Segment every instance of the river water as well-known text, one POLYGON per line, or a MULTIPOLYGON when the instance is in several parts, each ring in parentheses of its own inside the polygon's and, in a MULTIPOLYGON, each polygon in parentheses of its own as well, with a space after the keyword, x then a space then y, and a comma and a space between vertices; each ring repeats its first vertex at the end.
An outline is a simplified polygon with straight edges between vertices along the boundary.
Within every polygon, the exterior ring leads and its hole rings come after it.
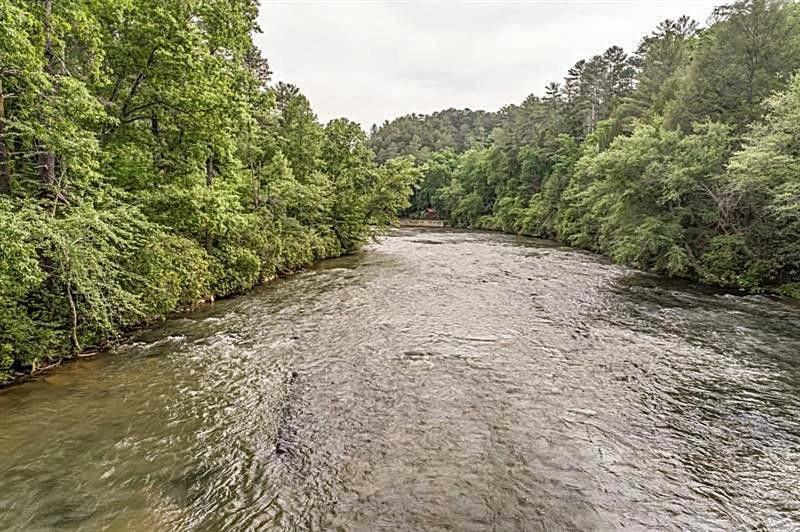
POLYGON ((534 240, 496 234, 403 229, 354 256, 327 261, 310 270, 137 333, 117 353, 75 363, 36 381, 0 392, 0 530, 421 530, 800 529, 800 308, 796 303, 763 297, 731 295, 635 272, 592 255, 534 240))

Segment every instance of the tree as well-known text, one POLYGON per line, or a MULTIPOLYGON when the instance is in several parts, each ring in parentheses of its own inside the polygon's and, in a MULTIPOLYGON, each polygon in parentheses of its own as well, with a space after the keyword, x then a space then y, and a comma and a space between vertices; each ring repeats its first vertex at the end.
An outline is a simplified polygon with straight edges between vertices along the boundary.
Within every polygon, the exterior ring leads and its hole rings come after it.
POLYGON ((768 113, 763 123, 754 125, 748 133, 742 150, 734 154, 714 196, 720 215, 719 224, 719 235, 715 237, 704 260, 702 276, 705 281, 753 289, 766 285, 778 286, 786 294, 800 295, 800 239, 800 138, 800 76, 795 76, 788 89, 770 98, 767 104, 768 113))
MULTIPOLYGON (((461 152, 453 141, 440 152, 426 155, 422 181, 411 201, 416 212, 433 205, 452 225, 492 229, 548 237, 610 255, 614 260, 649 270, 752 291, 771 289, 798 296, 800 263, 797 236, 800 229, 797 147, 796 79, 789 90, 769 98, 765 113, 764 98, 788 85, 789 73, 800 67, 798 4, 774 0, 744 0, 716 9, 707 29, 686 17, 665 21, 643 39, 632 58, 616 45, 571 67, 562 83, 548 83, 542 98, 533 94, 501 109, 488 146, 461 152)), ((406 154, 419 149, 406 142, 406 154)))
POLYGON ((369 231, 365 224, 369 218, 367 207, 369 199, 367 193, 374 184, 375 170, 372 151, 367 147, 366 135, 358 124, 344 119, 337 119, 330 122, 325 128, 325 138, 322 149, 322 169, 331 181, 333 198, 331 227, 344 251, 353 251, 369 237, 369 231))
POLYGON ((404 155, 413 155, 418 162, 423 163, 435 152, 450 148, 459 154, 473 147, 482 147, 488 144, 491 132, 499 122, 499 114, 468 110, 448 109, 428 115, 407 115, 385 123, 380 127, 375 126, 369 137, 369 145, 376 154, 377 162, 382 163, 392 158, 404 155))
POLYGON ((785 87, 791 74, 800 68, 800 5, 780 0, 741 0, 714 10, 714 24, 700 35, 675 100, 667 109, 667 124, 689 130, 692 122, 707 119, 733 124, 739 132, 761 116, 760 103, 770 94, 785 87))
POLYGON ((307 99, 291 85, 270 86, 270 68, 253 44, 258 3, 252 0, 151 0, 111 2, 92 0, 0 0, 0 383, 13 371, 34 370, 43 362, 109 344, 125 328, 152 320, 202 301, 247 290, 262 279, 353 250, 390 223, 396 209, 405 208, 417 170, 406 158, 378 167, 358 125, 342 120, 321 128, 307 99))

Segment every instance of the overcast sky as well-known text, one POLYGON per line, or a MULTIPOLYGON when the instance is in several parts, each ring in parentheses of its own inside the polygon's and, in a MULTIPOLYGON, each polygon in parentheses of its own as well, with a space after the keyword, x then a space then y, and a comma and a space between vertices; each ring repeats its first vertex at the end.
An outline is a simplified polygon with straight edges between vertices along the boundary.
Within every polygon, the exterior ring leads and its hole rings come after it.
POLYGON ((629 51, 662 20, 687 14, 704 24, 714 6, 725 1, 690 0, 518 1, 459 2, 320 0, 315 1, 263 0, 259 19, 263 34, 256 38, 274 72, 273 81, 286 81, 299 86, 323 122, 342 116, 361 122, 364 127, 411 112, 428 113, 448 107, 495 110, 509 103, 519 103, 530 93, 542 94, 547 81, 560 81, 571 65, 617 44, 629 51))

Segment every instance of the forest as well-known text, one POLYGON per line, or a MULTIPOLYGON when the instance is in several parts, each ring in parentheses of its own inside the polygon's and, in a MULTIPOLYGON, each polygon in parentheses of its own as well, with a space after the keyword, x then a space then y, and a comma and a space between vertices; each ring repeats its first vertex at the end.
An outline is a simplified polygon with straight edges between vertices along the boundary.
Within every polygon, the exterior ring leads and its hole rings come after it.
POLYGON ((686 17, 663 21, 629 54, 617 45, 573 65, 561 82, 548 83, 542 96, 530 95, 520 105, 507 105, 496 116, 446 110, 445 115, 463 118, 457 122, 441 120, 442 115, 411 115, 385 124, 374 132, 369 142, 378 153, 416 156, 424 173, 407 214, 417 216, 431 208, 454 226, 487 229, 547 238, 610 256, 614 261, 650 271, 749 292, 772 292, 800 298, 800 21, 800 3, 778 0, 745 0, 715 8, 705 27, 686 17), (487 124, 497 123, 487 134, 487 124))
POLYGON ((269 65, 253 42, 259 5, 255 0, 0 0, 0 381, 76 354, 108 346, 122 331, 216 298, 238 293, 279 274, 295 271, 317 260, 353 252, 388 225, 397 210, 405 207, 419 172, 408 156, 377 162, 360 125, 342 118, 320 125, 306 97, 293 85, 271 82, 269 65))
POLYGON ((543 92, 495 112, 449 109, 428 115, 411 114, 373 127, 369 135, 357 123, 340 118, 321 125, 306 97, 294 85, 272 81, 269 63, 254 44, 258 0, 0 0, 0 381, 56 361, 110 345, 123 331, 217 298, 240 293, 264 281, 323 259, 353 252, 389 226, 398 210, 413 217, 434 211, 453 226, 494 230, 546 238, 607 255, 617 262, 658 273, 749 292, 772 292, 800 298, 800 3, 787 0, 744 0, 716 8, 704 26, 686 17, 662 21, 630 54, 617 45, 573 65, 561 82, 548 83, 543 92))

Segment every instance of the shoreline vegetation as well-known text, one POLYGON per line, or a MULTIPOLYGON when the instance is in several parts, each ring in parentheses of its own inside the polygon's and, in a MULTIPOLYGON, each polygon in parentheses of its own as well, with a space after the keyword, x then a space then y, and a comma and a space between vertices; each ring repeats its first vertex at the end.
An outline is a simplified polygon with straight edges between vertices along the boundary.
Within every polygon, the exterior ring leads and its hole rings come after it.
POLYGON ((407 202, 419 171, 408 156, 377 163, 361 126, 344 118, 321 124, 297 86, 272 82, 268 63, 253 43, 259 4, 253 0, 144 0, 133 2, 59 2, 52 0, 0 0, 0 339, 0 381, 111 345, 124 332, 205 300, 243 293, 265 279, 291 272, 319 260, 353 252, 387 227, 407 202))
POLYGON ((432 212, 454 227, 494 230, 551 240, 606 255, 616 262, 659 274, 752 293, 771 292, 800 299, 800 3, 786 0, 741 0, 714 9, 705 28, 687 17, 661 22, 630 55, 617 45, 572 66, 562 81, 547 84, 543 96, 530 95, 520 104, 509 105, 496 112, 449 109, 429 115, 407 115, 373 128, 369 143, 380 161, 411 154, 423 168, 423 178, 404 217, 424 217, 432 212))
POLYGON ((447 227, 447 222, 444 220, 417 218, 401 218, 397 220, 399 227, 442 228, 447 227))
POLYGON ((0 0, 0 381, 112 344, 122 333, 204 300, 244 293, 264 279, 292 272, 316 261, 354 252, 401 217, 447 221, 448 226, 492 230, 546 239, 605 255, 614 261, 654 273, 752 293, 772 292, 800 299, 800 2, 789 0, 740 0, 714 9, 705 28, 687 17, 661 22, 630 55, 617 45, 572 66, 562 81, 548 84, 543 94, 493 112, 450 109, 429 115, 407 115, 365 132, 360 125, 343 118, 320 124, 307 98, 293 84, 273 83, 268 62, 254 45, 258 0, 144 0, 133 2, 57 2, 53 0, 0 0))
POLYGON ((214 305, 215 302, 244 295, 257 288, 301 273, 312 267, 319 262, 344 256, 345 254, 322 258, 291 271, 284 272, 264 278, 245 291, 217 297, 213 296, 194 302, 190 305, 177 308, 172 311, 134 325, 118 332, 114 339, 107 343, 82 352, 49 358, 46 365, 38 367, 32 366, 25 372, 17 370, 7 374, 4 380, 0 380, 0 393, 3 389, 23 384, 39 377, 45 376, 51 372, 71 363, 90 358, 111 354, 118 343, 122 341, 131 334, 164 321, 199 311, 214 305))

